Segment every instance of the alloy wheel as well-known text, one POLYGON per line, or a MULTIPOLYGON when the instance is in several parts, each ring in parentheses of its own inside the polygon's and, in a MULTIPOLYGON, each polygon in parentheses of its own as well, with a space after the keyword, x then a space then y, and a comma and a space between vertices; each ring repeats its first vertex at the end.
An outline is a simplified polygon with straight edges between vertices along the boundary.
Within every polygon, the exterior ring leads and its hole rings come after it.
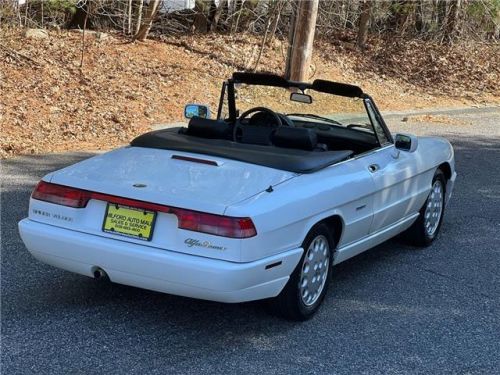
POLYGON ((434 183, 430 194, 427 201, 425 210, 424 215, 424 224, 427 235, 431 237, 435 234, 436 231, 439 226, 440 220, 442 214, 443 206, 443 187, 442 183, 438 178, 434 183))
POLYGON ((328 241, 326 237, 322 235, 317 235, 310 244, 304 257, 299 283, 299 291, 302 302, 307 306, 313 305, 318 299, 323 291, 328 274, 328 268, 330 265, 330 250, 328 241))

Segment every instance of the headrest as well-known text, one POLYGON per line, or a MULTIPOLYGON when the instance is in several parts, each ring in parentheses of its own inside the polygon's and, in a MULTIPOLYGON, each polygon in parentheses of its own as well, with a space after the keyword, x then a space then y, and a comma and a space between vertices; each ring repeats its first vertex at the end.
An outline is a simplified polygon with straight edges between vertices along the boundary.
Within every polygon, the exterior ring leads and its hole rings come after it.
POLYGON ((318 142, 316 133, 313 130, 304 128, 280 127, 274 133, 272 137, 272 141, 275 146, 286 148, 303 149, 301 150, 313 151, 315 148, 318 142))
POLYGON ((190 119, 186 133, 187 135, 199 137, 203 138, 216 139, 227 139, 230 135, 230 128, 228 124, 222 120, 217 120, 207 119, 199 117, 194 117, 190 119))

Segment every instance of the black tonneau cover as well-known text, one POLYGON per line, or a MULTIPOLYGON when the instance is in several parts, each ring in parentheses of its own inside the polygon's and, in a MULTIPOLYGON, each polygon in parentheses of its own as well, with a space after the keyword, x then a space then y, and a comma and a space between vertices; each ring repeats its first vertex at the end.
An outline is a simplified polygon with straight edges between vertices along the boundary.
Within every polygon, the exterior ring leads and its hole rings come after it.
POLYGON ((201 138, 178 133, 178 129, 165 129, 146 133, 136 138, 131 142, 131 146, 162 149, 202 154, 225 158, 297 173, 311 173, 347 159, 352 155, 353 151, 331 151, 317 152, 268 146, 237 143, 229 140, 201 138))

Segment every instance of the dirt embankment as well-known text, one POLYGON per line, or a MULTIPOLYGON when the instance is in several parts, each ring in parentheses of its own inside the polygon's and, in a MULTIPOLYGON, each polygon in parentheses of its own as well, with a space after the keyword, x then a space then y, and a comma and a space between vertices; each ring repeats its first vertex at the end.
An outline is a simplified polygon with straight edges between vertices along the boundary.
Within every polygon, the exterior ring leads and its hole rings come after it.
MULTIPOLYGON (((25 153, 37 153, 68 150, 107 149, 126 143, 133 137, 150 129, 151 124, 182 120, 183 106, 189 102, 208 103, 216 109, 222 80, 229 77, 235 70, 254 68, 260 46, 260 39, 250 36, 205 36, 174 38, 144 43, 130 43, 118 37, 87 36, 82 70, 80 69, 81 53, 81 34, 72 32, 49 32, 48 37, 40 39, 26 38, 22 31, 0 30, 0 158, 25 153)), ((475 44, 450 48, 419 42, 394 41, 389 44, 381 40, 363 53, 357 51, 348 43, 317 42, 312 67, 313 77, 357 84, 374 97, 382 110, 410 109, 443 106, 482 105, 488 103, 500 103, 499 80, 500 76, 499 45, 475 44)), ((258 69, 282 74, 286 44, 276 40, 263 53, 258 69)))

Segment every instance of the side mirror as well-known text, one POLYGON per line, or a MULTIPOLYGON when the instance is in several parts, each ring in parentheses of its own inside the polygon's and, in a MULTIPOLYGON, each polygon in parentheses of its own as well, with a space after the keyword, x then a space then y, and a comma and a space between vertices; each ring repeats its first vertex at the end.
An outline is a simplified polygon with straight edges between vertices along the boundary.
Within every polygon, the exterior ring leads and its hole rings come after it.
POLYGON ((415 152, 418 146, 418 139, 415 135, 407 134, 396 134, 395 139, 395 147, 396 149, 408 152, 415 152))
POLYGON ((290 94, 290 100, 293 101, 302 103, 311 104, 312 102, 312 97, 311 95, 295 92, 290 94))
POLYGON ((184 113, 185 118, 190 119, 193 117, 210 118, 210 111, 208 106, 207 105, 199 104, 189 104, 185 106, 184 113))

